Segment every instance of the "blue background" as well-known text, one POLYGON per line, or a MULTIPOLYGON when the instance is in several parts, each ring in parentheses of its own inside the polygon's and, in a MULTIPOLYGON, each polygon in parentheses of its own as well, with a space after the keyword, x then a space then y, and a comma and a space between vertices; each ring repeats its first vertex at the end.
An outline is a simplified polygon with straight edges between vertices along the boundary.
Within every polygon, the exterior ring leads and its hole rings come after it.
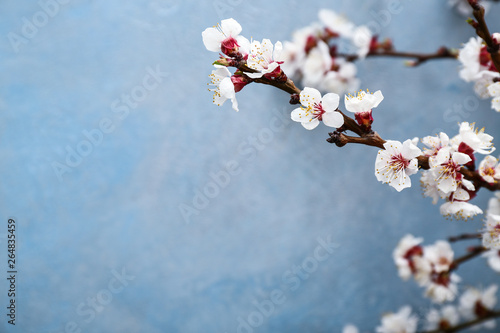
MULTIPOLYGON (((381 315, 409 303, 421 318, 431 306, 416 283, 400 281, 390 254, 406 232, 425 237, 426 245, 448 236, 481 229, 482 217, 469 222, 446 221, 428 198, 422 198, 418 176, 412 176, 413 187, 400 193, 377 182, 373 173, 377 149, 355 145, 338 148, 325 142, 329 129, 322 125, 312 132, 289 120, 258 149, 250 147, 251 139, 267 133, 280 113, 287 119, 291 109, 287 94, 270 87, 254 84, 237 94, 241 112, 235 113, 229 105, 214 106, 206 85, 216 54, 204 49, 200 32, 229 16, 241 22, 244 35, 255 39, 290 40, 292 31, 316 20, 319 8, 330 8, 347 15, 357 25, 370 22, 379 27, 381 38, 391 37, 398 50, 432 52, 442 45, 458 47, 475 33, 444 1, 400 1, 401 12, 384 21, 379 12, 388 9, 388 1, 213 1, 146 0, 134 2, 73 0, 64 5, 15 50, 8 37, 10 32, 21 36, 25 17, 30 21, 42 9, 36 1, 1 1, 0 42, 0 176, 1 248, 5 248, 8 216, 17 220, 17 319, 15 328, 6 323, 7 280, 0 278, 0 332, 63 332, 72 325, 83 332, 237 332, 238 318, 248 319, 257 309, 254 303, 269 300, 272 290, 283 289, 285 298, 254 332, 340 332, 343 325, 351 322, 367 332, 379 324, 381 315), (329 236, 339 247, 293 290, 281 277, 312 255, 320 238, 329 236), (239 173, 187 221, 179 209, 193 204, 194 196, 212 181, 210 174, 224 170, 228 161, 237 161, 239 173), (169 73, 135 108, 114 113, 112 104, 141 85, 150 68, 169 73), (52 165, 65 163, 67 150, 79 147, 89 154, 59 178, 52 165), (98 130, 103 119, 109 119, 115 129, 85 151, 85 131, 98 130), (109 292, 114 273, 124 271, 131 277, 120 292, 109 292), (107 303, 93 311, 86 302, 100 296, 107 303)), ((441 130, 455 136, 460 121, 474 122, 492 136, 499 136, 500 116, 490 109, 489 100, 477 100, 470 84, 459 80, 457 60, 432 61, 417 68, 405 68, 401 59, 376 59, 357 64, 363 89, 381 90, 386 98, 374 112, 376 130, 385 139, 401 140, 435 134, 441 130)), ((499 279, 482 258, 460 267, 461 289, 468 285, 487 285, 499 279)), ((500 31, 498 6, 488 14, 491 31, 500 31)), ((490 193, 483 190, 474 202, 485 210, 490 193)), ((474 242, 453 245, 457 255, 474 242)), ((5 272, 7 253, 4 249, 0 261, 5 272)))

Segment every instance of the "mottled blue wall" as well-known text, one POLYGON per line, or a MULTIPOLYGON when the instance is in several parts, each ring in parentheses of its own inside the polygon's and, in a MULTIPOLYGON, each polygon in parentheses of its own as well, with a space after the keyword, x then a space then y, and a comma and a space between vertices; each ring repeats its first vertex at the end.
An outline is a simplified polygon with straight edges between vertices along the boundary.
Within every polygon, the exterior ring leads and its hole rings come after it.
MULTIPOLYGON (((417 176, 411 189, 399 193, 377 182, 373 174, 376 149, 353 145, 340 149, 326 142, 328 128, 321 126, 311 133, 287 118, 292 108, 285 93, 266 86, 250 85, 238 94, 240 113, 235 113, 229 105, 214 107, 206 85, 216 54, 204 50, 200 32, 226 17, 234 17, 243 25, 243 34, 255 39, 288 40, 293 30, 314 21, 319 8, 331 8, 350 17, 357 24, 377 21, 379 11, 387 9, 387 1, 238 1, 146 0, 134 2, 73 0, 50 10, 54 15, 45 21, 37 1, 1 1, 0 6, 0 236, 0 264, 5 272, 7 217, 15 217, 18 226, 17 327, 6 324, 7 281, 0 278, 0 331, 5 332, 100 332, 237 332, 240 318, 258 320, 256 304, 276 299, 275 307, 260 310, 269 314, 255 332, 337 332, 349 321, 367 331, 378 325, 380 314, 410 303, 422 315, 430 305, 414 282, 401 282, 391 258, 392 249, 406 232, 424 236, 427 244, 447 236, 481 228, 481 218, 467 222, 447 222, 428 198, 422 198, 417 176), (211 176, 229 168, 234 172, 209 202, 186 222, 179 210, 181 204, 192 205, 197 192, 210 186, 211 176), (261 146, 252 149, 252 140, 280 122, 284 124, 261 146), (331 254, 315 248, 329 237, 336 245, 331 254), (300 276, 293 273, 293 267, 306 261, 312 273, 300 276), (140 102, 127 104, 125 95, 145 93, 140 102), (30 37, 12 44, 8 33, 24 34, 30 37), (29 30, 22 18, 38 20, 39 28, 29 30), (323 261, 311 260, 316 250, 326 257, 323 261), (71 150, 83 152, 83 158, 69 157, 71 150), (56 163, 73 165, 56 173, 56 163), (89 306, 96 299, 96 309, 89 306)), ((496 137, 499 133, 500 116, 490 109, 489 101, 478 101, 475 111, 444 117, 445 112, 475 97, 471 85, 459 80, 456 61, 434 61, 417 68, 406 68, 400 59, 371 59, 358 65, 363 88, 383 91, 385 99, 374 112, 376 129, 384 139, 402 140, 436 134, 441 128, 454 136, 459 121, 472 121, 496 137)), ((457 47, 474 34, 471 28, 441 0, 401 1, 401 12, 379 26, 381 37, 391 37, 399 50, 432 52, 442 45, 457 47)), ((496 281, 498 277, 481 259, 457 271, 466 285, 496 281)), ((489 193, 482 193, 474 202, 485 208, 489 193)), ((500 14, 498 6, 488 17, 500 14)), ((491 30, 500 30, 498 19, 491 30)), ((465 244, 455 247, 460 254, 465 244)))

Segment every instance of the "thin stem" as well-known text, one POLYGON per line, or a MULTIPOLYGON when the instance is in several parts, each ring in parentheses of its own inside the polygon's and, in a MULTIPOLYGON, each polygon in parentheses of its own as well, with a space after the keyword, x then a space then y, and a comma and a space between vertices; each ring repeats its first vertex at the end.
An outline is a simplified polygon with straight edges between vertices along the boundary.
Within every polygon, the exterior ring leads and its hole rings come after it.
MULTIPOLYGON (((416 60, 410 65, 417 66, 429 60, 436 59, 457 59, 457 52, 449 49, 445 47, 441 47, 434 53, 429 54, 425 54, 409 52, 403 52, 392 50, 380 50, 369 52, 366 57, 375 57, 384 56, 389 57, 408 58, 412 58, 416 60)), ((353 61, 359 59, 359 55, 349 54, 339 54, 339 56, 345 57, 347 61, 353 61)))
POLYGON ((450 272, 457 269, 461 264, 478 256, 484 252, 488 251, 488 249, 484 247, 480 246, 476 247, 473 247, 469 249, 470 253, 463 256, 455 259, 450 266, 450 272))
POLYGON ((482 317, 466 322, 463 323, 453 327, 445 329, 440 329, 429 331, 423 331, 419 333, 453 333, 473 326, 481 323, 485 321, 499 317, 500 317, 500 311, 491 311, 486 315, 482 317))
POLYGON ((448 241, 451 242, 456 242, 462 240, 477 239, 481 238, 481 233, 469 234, 465 233, 467 234, 463 234, 456 236, 452 236, 448 238, 448 241))
POLYGON ((477 35, 483 39, 487 46, 487 51, 491 54, 491 59, 494 65, 498 72, 500 72, 500 45, 493 39, 491 34, 489 30, 484 17, 485 13, 485 10, 483 6, 479 4, 477 0, 469 0, 469 4, 470 4, 473 10, 473 14, 477 22, 469 21, 469 22, 475 29, 477 35))

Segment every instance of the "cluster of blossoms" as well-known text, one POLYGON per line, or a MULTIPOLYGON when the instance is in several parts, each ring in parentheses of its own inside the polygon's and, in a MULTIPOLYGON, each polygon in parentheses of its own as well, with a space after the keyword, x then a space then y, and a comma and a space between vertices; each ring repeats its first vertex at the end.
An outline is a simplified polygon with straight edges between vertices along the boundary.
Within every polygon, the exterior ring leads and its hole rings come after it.
POLYGON ((256 41, 251 42, 246 38, 240 34, 242 30, 241 26, 235 19, 230 19, 223 20, 216 26, 205 29, 202 34, 203 42, 207 50, 220 53, 220 58, 213 63, 215 68, 210 76, 212 88, 208 89, 214 92, 213 103, 220 106, 227 100, 231 99, 233 109, 238 111, 238 105, 235 94, 254 79, 258 79, 264 77, 282 82, 288 79, 280 67, 282 46, 281 41, 274 44, 268 39, 263 39, 262 42, 256 41), (240 63, 245 65, 245 71, 237 70, 233 75, 226 67, 237 67, 240 63))
POLYGON ((300 78, 301 86, 314 86, 323 91, 341 94, 358 90, 360 82, 356 76, 358 68, 352 63, 353 58, 365 58, 368 53, 380 48, 391 48, 391 42, 378 43, 376 38, 366 26, 357 26, 344 17, 331 10, 321 9, 318 14, 320 22, 315 22, 294 32, 291 41, 284 41, 283 46, 283 57, 285 61, 283 68, 288 75, 295 78, 300 78))
MULTIPOLYGON (((478 214, 482 214, 482 210, 468 201, 475 197, 477 190, 473 182, 466 179, 460 171, 463 167, 472 171, 476 170, 475 159, 475 153, 486 155, 491 154, 495 149, 492 144, 493 137, 484 133, 484 129, 476 130, 474 125, 463 121, 459 128, 459 134, 450 139, 446 134, 441 132, 438 136, 423 137, 422 142, 425 146, 423 153, 428 159, 430 169, 422 172, 421 184, 425 196, 432 198, 435 205, 440 198, 445 199, 446 203, 442 204, 440 210, 442 215, 459 219, 467 219, 478 214)), ((479 173, 484 181, 488 183, 494 183, 499 176, 496 158, 487 155, 479 165, 479 173)))
MULTIPOLYGON (((461 319, 466 320, 475 320, 480 318, 484 318, 491 314, 497 302, 496 294, 498 289, 498 285, 492 285, 483 290, 474 288, 468 288, 461 296, 457 305, 448 304, 443 306, 439 309, 433 308, 427 312, 423 321, 419 324, 419 317, 415 314, 413 314, 410 306, 404 306, 395 313, 389 313, 383 316, 381 321, 381 325, 376 328, 376 333, 416 333, 418 325, 421 324, 425 330, 444 330, 449 329, 459 324, 461 319)), ((486 320, 471 327, 473 329, 477 329, 481 328, 492 329, 496 327, 496 323, 493 318, 492 320, 486 320)), ((342 333, 359 333, 359 330, 354 325, 350 324, 344 327, 342 333)))
MULTIPOLYGON (((430 197, 435 205, 440 199, 446 200, 439 209, 443 216, 459 219, 468 219, 484 211, 469 202, 481 187, 497 191, 500 178, 500 165, 498 159, 490 155, 495 149, 492 143, 493 137, 468 122, 459 123, 459 133, 451 138, 445 133, 424 137, 421 141, 424 147, 418 148, 419 138, 404 141, 384 140, 372 130, 373 118, 372 111, 385 99, 380 91, 372 92, 360 90, 354 96, 348 92, 357 91, 360 83, 356 76, 355 59, 362 59, 369 55, 389 55, 408 56, 408 53, 396 53, 389 40, 379 43, 366 26, 356 26, 345 18, 330 10, 320 10, 319 15, 320 22, 296 31, 291 42, 251 41, 240 35, 242 28, 234 19, 222 20, 220 25, 205 29, 201 35, 206 49, 220 54, 210 75, 214 104, 220 105, 231 99, 233 109, 238 110, 236 94, 251 82, 268 83, 291 94, 290 104, 301 104, 291 112, 291 119, 309 130, 315 129, 321 122, 336 129, 327 141, 340 147, 348 143, 360 143, 381 148, 375 160, 375 175, 378 181, 389 184, 399 192, 411 186, 410 176, 422 171, 420 183, 425 197, 430 197), (344 109, 354 114, 354 119, 339 110, 340 95, 344 94, 344 109), (298 77, 305 88, 300 91, 286 75, 298 77), (476 166, 476 154, 485 156, 476 166), (352 131, 360 137, 347 136, 346 131, 352 131), (230 67, 237 68, 232 74, 230 67), (323 96, 320 91, 328 92, 323 96)), ((393 252, 393 258, 401 278, 405 280, 412 278, 425 290, 425 295, 435 303, 451 302, 457 300, 460 277, 453 272, 463 261, 482 254, 492 269, 500 273, 500 193, 490 200, 484 230, 470 238, 482 238, 482 246, 471 248, 468 256, 456 258, 449 242, 440 240, 431 245, 421 246, 423 239, 408 235, 402 238, 393 252)), ((469 288, 460 297, 457 305, 446 304, 439 309, 430 309, 422 324, 409 306, 402 307, 398 312, 385 315, 376 329, 377 333, 414 333, 420 325, 429 331, 455 329, 461 320, 474 321, 466 325, 479 323, 473 327, 495 328, 495 322, 492 318, 500 316, 500 312, 495 312, 497 286, 493 285, 484 290, 469 288)), ((462 64, 460 78, 474 83, 477 94, 484 98, 492 97, 492 108, 500 112, 500 74, 498 70, 498 61, 491 45, 500 47, 500 32, 492 35, 493 43, 488 39, 488 48, 481 38, 471 38, 459 52, 458 59, 462 64)), ((457 57, 456 53, 441 48, 435 55, 412 55, 416 58, 411 67, 433 58, 457 57)), ((477 19, 477 0, 448 0, 461 11, 473 7, 477 19)), ((352 325, 346 325, 342 333, 359 333, 358 329, 352 325)))
POLYGON ((423 247, 421 245, 423 238, 416 238, 411 235, 407 235, 401 239, 393 254, 393 258, 398 270, 398 274, 402 279, 407 280, 412 276, 418 284, 426 288, 426 296, 430 298, 435 302, 440 303, 454 300, 458 291, 457 284, 461 279, 452 271, 454 257, 454 253, 449 243, 445 241, 437 241, 435 244, 423 247))
MULTIPOLYGON (((498 68, 495 67, 487 46, 480 37, 471 37, 459 52, 458 58, 462 65, 462 67, 459 73, 460 77, 467 82, 475 82, 474 87, 476 94, 482 98, 493 98, 491 105, 493 109, 500 112, 500 82, 498 82, 500 75, 498 68)), ((495 44, 500 44, 500 33, 495 33, 491 36, 495 44)))

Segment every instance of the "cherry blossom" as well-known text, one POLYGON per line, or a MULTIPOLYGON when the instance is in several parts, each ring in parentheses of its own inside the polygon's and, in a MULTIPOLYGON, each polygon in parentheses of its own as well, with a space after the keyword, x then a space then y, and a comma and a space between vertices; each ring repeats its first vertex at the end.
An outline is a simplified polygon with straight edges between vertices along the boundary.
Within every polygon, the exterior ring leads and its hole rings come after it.
POLYGON ((409 176, 418 172, 418 162, 416 158, 417 156, 421 155, 421 150, 413 144, 411 140, 409 139, 402 143, 398 141, 389 140, 384 143, 384 150, 379 150, 375 164, 375 174, 378 180, 384 183, 387 183, 399 192, 405 188, 411 187, 411 181, 409 176))
POLYGON ((211 78, 211 85, 215 87, 208 90, 214 92, 213 99, 213 103, 219 106, 223 105, 226 100, 230 99, 232 102, 232 106, 234 110, 238 111, 238 105, 235 94, 235 88, 233 83, 231 79, 231 74, 227 68, 223 66, 218 65, 214 65, 216 68, 209 77, 211 78))
POLYGON ((270 74, 276 71, 276 76, 280 74, 281 70, 280 67, 281 59, 280 57, 282 49, 282 43, 278 41, 274 46, 269 39, 263 39, 262 43, 255 41, 251 42, 250 50, 247 61, 247 65, 249 68, 259 71, 256 73, 245 72, 246 75, 252 78, 259 78, 266 74, 270 74))
POLYGON ((320 121, 322 121, 328 126, 337 128, 343 125, 344 120, 342 114, 336 111, 339 104, 339 96, 333 93, 329 93, 321 97, 321 93, 317 89, 305 87, 300 94, 300 101, 302 106, 292 111, 291 116, 292 120, 301 123, 304 128, 311 130, 317 127, 320 121))
POLYGON ((435 309, 431 309, 426 316, 426 330, 436 330, 438 329, 443 330, 448 329, 458 324, 460 320, 459 310, 453 305, 446 305, 439 310, 435 309))
POLYGON ((484 212, 477 206, 466 202, 456 201, 451 202, 447 202, 441 205, 440 209, 440 213, 444 216, 448 218, 454 218, 458 220, 466 220, 484 212))
POLYGON ((449 243, 445 241, 437 241, 434 245, 426 246, 424 252, 425 257, 431 264, 434 272, 438 273, 447 272, 450 268, 453 261, 454 253, 449 243))
POLYGON ((429 159, 429 165, 437 183, 437 188, 446 194, 456 190, 460 181, 462 180, 463 176, 459 171, 464 164, 468 163, 471 159, 468 155, 458 152, 454 152, 449 148, 441 148, 433 159, 429 159))
POLYGON ((320 20, 326 27, 328 29, 333 33, 337 34, 342 37, 347 37, 347 38, 351 37, 355 28, 355 25, 343 16, 338 14, 331 10, 327 9, 321 9, 318 14, 320 20))
POLYGON ((245 37, 238 35, 241 33, 242 29, 241 25, 234 19, 231 18, 220 21, 222 22, 216 26, 205 29, 202 33, 203 42, 207 50, 214 52, 221 52, 228 56, 234 57, 241 53, 239 49, 248 50, 250 42, 245 37))
POLYGON ((356 113, 365 112, 369 111, 378 106, 384 98, 380 90, 379 90, 374 93, 370 93, 367 89, 367 92, 360 90, 356 96, 346 95, 344 100, 345 106, 348 111, 356 113))
POLYGON ((393 252, 393 259, 398 269, 398 273, 400 277, 404 280, 408 280, 412 275, 416 273, 417 269, 414 259, 423 255, 423 248, 419 245, 423 242, 423 238, 417 238, 410 234, 408 234, 402 238, 393 252))
MULTIPOLYGON (((470 320, 483 317, 487 315, 493 309, 497 302, 496 293, 498 289, 498 285, 493 285, 482 291, 475 288, 470 288, 465 291, 460 298, 459 303, 459 310, 462 316, 467 319, 470 320)), ((491 329, 495 328, 496 324, 495 320, 490 320, 474 326, 473 329, 483 327, 491 329)))
POLYGON ((437 303, 441 303, 449 301, 452 301, 456 298, 458 291, 457 283, 461 281, 460 277, 454 273, 445 272, 438 274, 433 274, 430 282, 427 286, 425 293, 426 296, 430 298, 433 302, 437 303))
POLYGON ((491 59, 488 60, 487 56, 485 53, 486 49, 481 38, 479 37, 471 37, 469 40, 459 52, 458 58, 462 65, 462 68, 459 73, 461 78, 467 82, 474 81, 484 78, 491 79, 495 77, 499 77, 500 75, 492 66, 491 59))
POLYGON ((493 98, 491 103, 491 107, 496 110, 500 112, 500 82, 496 82, 492 84, 490 84, 487 88, 488 94, 493 98))
POLYGON ((410 306, 403 306, 397 313, 393 313, 387 314, 382 317, 382 325, 377 327, 376 330, 377 333, 415 333, 417 328, 418 318, 410 312, 412 311, 410 306))
POLYGON ((494 249, 496 250, 491 250, 486 252, 482 254, 482 256, 487 258, 488 265, 496 272, 500 272, 500 250, 494 249))
POLYGON ((367 26, 359 26, 354 30, 352 38, 353 43, 357 48, 357 54, 360 59, 364 59, 370 51, 372 43, 373 36, 370 30, 367 26))
POLYGON ((481 176, 486 182, 493 183, 500 179, 500 166, 498 163, 498 159, 488 155, 483 159, 479 165, 478 171, 481 176))
POLYGON ((489 213, 487 216, 485 223, 485 229, 482 234, 482 240, 483 246, 487 248, 492 249, 500 250, 500 215, 497 215, 489 213))
POLYGON ((342 333, 359 333, 359 331, 357 327, 351 324, 349 324, 345 326, 344 327, 342 331, 342 333))
POLYGON ((475 152, 486 155, 492 153, 495 149, 492 142, 493 138, 491 135, 484 133, 484 128, 477 130, 474 123, 462 122, 459 129, 459 134, 450 141, 455 145, 457 150, 460 151, 460 144, 465 144, 471 148, 475 154, 475 152))

